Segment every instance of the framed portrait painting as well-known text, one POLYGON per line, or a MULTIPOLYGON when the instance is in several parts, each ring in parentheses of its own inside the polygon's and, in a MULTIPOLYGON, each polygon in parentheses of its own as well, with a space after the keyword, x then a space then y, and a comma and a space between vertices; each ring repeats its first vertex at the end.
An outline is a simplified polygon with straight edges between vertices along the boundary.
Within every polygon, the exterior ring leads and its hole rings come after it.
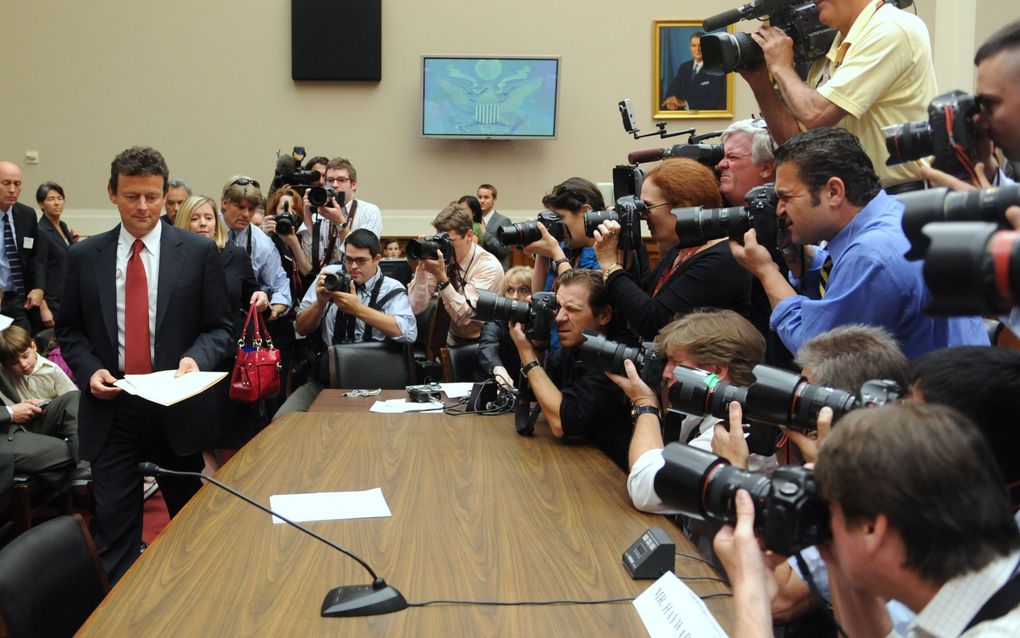
MULTIPOLYGON (((658 119, 681 118, 725 118, 733 116, 733 73, 714 75, 707 73, 704 68, 700 40, 705 34, 700 20, 655 20, 653 28, 653 117, 658 119)), ((713 33, 733 32, 733 25, 713 33)))

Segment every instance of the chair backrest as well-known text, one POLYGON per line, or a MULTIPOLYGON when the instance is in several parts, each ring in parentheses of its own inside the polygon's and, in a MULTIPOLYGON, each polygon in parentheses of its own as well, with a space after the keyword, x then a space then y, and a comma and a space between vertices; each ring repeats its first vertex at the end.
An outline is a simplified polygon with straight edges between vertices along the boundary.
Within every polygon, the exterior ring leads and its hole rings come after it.
POLYGON ((444 369, 444 379, 449 382, 469 382, 474 381, 475 372, 478 366, 478 354, 479 346, 476 342, 471 344, 447 348, 448 352, 449 369, 444 369))
POLYGON ((403 389, 410 384, 411 375, 406 346, 387 340, 333 345, 327 350, 328 369, 328 388, 362 388, 403 389))
POLYGON ((446 312, 437 312, 440 301, 434 296, 426 308, 416 315, 417 327, 417 335, 415 343, 415 350, 423 353, 426 361, 435 361, 439 356, 440 349, 445 346, 449 327, 450 318, 446 312))
POLYGON ((106 595, 110 586, 92 540, 79 515, 57 517, 32 528, 16 538, 0 552, 0 620, 12 638, 40 636, 54 637, 73 636, 106 595))

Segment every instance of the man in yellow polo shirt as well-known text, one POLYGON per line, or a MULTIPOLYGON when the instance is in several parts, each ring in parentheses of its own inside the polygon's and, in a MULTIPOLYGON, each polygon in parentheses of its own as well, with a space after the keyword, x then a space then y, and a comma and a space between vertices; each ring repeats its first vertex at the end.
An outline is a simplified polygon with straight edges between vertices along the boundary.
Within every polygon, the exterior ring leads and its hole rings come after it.
POLYGON ((826 56, 814 62, 805 83, 795 71, 792 40, 779 28, 764 26, 751 35, 765 53, 765 65, 740 71, 753 91, 775 141, 781 143, 804 129, 832 126, 844 128, 859 138, 863 148, 872 161, 883 186, 892 193, 921 187, 918 161, 890 167, 884 166, 888 156, 881 129, 886 126, 927 118, 927 106, 937 93, 928 29, 920 18, 882 0, 816 0, 820 22, 837 30, 838 34, 826 56))

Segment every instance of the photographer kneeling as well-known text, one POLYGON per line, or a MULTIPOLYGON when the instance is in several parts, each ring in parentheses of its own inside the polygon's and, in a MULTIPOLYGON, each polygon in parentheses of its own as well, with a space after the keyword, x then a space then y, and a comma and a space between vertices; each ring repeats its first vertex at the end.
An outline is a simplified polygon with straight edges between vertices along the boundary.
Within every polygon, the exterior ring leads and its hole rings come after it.
MULTIPOLYGON (((358 228, 347 236, 342 257, 346 272, 337 264, 329 265, 322 269, 314 286, 309 288, 299 305, 295 324, 298 334, 305 336, 318 332, 321 338, 320 352, 335 344, 389 340, 400 343, 413 343, 417 334, 417 324, 409 303, 407 293, 401 283, 382 274, 378 266, 382 258, 380 241, 373 231, 358 228), (343 287, 345 276, 350 279, 348 285, 343 287)), ((289 412, 306 411, 324 387, 323 380, 312 375, 312 379, 293 392, 273 418, 289 412)))
POLYGON ((632 429, 628 403, 623 393, 601 371, 577 366, 578 346, 585 341, 584 331, 594 331, 615 338, 610 332, 613 325, 613 309, 599 272, 573 268, 557 277, 556 300, 559 306, 555 317, 561 345, 542 368, 535 348, 518 323, 511 324, 510 332, 523 364, 521 369, 554 435, 562 439, 586 438, 592 442, 623 469, 627 468, 627 449, 632 429))

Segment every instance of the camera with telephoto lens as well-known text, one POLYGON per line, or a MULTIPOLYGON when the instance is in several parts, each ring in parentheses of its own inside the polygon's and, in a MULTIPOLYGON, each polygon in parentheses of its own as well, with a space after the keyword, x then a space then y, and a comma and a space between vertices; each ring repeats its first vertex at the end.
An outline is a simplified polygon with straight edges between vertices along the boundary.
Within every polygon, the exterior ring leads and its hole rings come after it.
MULTIPOLYGON (((828 52, 837 32, 835 28, 825 26, 819 21, 818 10, 814 2, 802 0, 756 0, 703 21, 704 31, 714 31, 743 20, 768 18, 771 26, 781 28, 793 41, 794 63, 801 76, 805 77, 810 63, 828 52)), ((716 75, 724 75, 739 68, 754 66, 764 61, 764 53, 748 32, 710 34, 700 37, 705 72, 716 75)), ((901 9, 913 5, 913 0, 890 0, 886 2, 901 9)))
POLYGON ((642 243, 640 221, 648 212, 647 204, 638 197, 632 195, 619 198, 613 210, 607 211, 588 211, 583 214, 584 231, 586 236, 592 237, 600 224, 607 221, 617 221, 620 225, 620 236, 618 248, 625 251, 635 249, 642 243))
POLYGON ((699 207, 677 208, 672 211, 676 218, 675 227, 679 240, 677 247, 686 248, 702 245, 714 239, 729 238, 742 243, 745 233, 752 228, 756 230, 757 240, 773 254, 774 261, 780 257, 776 246, 779 223, 776 215, 777 197, 774 190, 774 184, 770 183, 755 187, 746 193, 746 205, 712 209, 699 207))
POLYGON ((301 225, 302 219, 298 216, 290 211, 289 202, 285 201, 283 212, 274 217, 276 224, 275 231, 277 235, 290 235, 294 233, 297 228, 301 225))
POLYGON ((885 144, 890 156, 885 165, 890 166, 934 155, 932 167, 970 182, 973 166, 977 161, 974 117, 980 110, 977 100, 972 96, 961 91, 955 90, 934 98, 928 108, 928 119, 884 127, 885 144))
POLYGON ((900 194, 896 196, 904 206, 902 226, 905 235, 911 243, 911 248, 904 256, 909 260, 921 259, 928 252, 929 240, 922 230, 926 224, 937 222, 989 222, 997 224, 1000 229, 1013 229, 1004 214, 1010 206, 1020 206, 1020 185, 1015 185, 954 192, 946 188, 934 188, 900 194))
POLYGON ((474 319, 480 321, 495 321, 516 322, 521 324, 527 338, 538 341, 549 341, 556 313, 559 307, 553 292, 533 292, 531 302, 515 300, 504 297, 490 291, 478 290, 478 298, 474 307, 474 319))
POLYGON ((440 251, 447 263, 455 263, 456 259, 456 255, 452 241, 448 233, 441 232, 421 239, 414 239, 409 241, 406 248, 407 258, 413 261, 424 259, 437 259, 440 251))
POLYGON ((345 204, 345 192, 336 190, 330 186, 314 186, 307 189, 308 200, 312 207, 312 212, 316 212, 319 207, 328 204, 331 200, 335 200, 336 206, 342 208, 345 204))
POLYGON ((349 293, 352 282, 352 278, 350 274, 344 271, 339 271, 334 273, 327 273, 323 279, 323 287, 332 292, 340 292, 349 293))
POLYGON ((670 404, 673 410, 693 415, 711 415, 721 419, 728 419, 728 406, 733 401, 739 402, 746 421, 780 426, 803 432, 817 430, 817 418, 822 407, 830 407, 833 413, 833 424, 848 411, 862 407, 875 407, 900 400, 902 392, 897 383, 889 380, 870 380, 863 384, 857 396, 841 390, 807 382, 804 377, 782 369, 759 364, 752 369, 756 381, 745 388, 730 383, 709 372, 677 365, 673 371, 674 382, 668 391, 670 404))
POLYGON ((666 360, 657 350, 653 343, 647 342, 639 346, 629 346, 613 341, 594 331, 583 331, 585 339, 578 347, 578 364, 588 368, 607 371, 626 377, 624 361, 629 359, 633 362, 640 378, 645 384, 654 389, 659 387, 666 360))
POLYGON ((923 269, 924 278, 933 300, 925 309, 926 314, 941 316, 993 315, 1010 312, 1020 300, 1020 233, 1010 230, 1002 230, 1000 225, 982 222, 929 223, 921 229, 929 243, 923 269))
POLYGON ((499 227, 496 232, 497 239, 502 245, 523 247, 541 239, 541 234, 538 228, 539 224, 544 225, 550 235, 559 242, 563 242, 565 228, 562 220, 558 214, 548 210, 539 213, 536 220, 511 224, 499 227))
POLYGON ((781 466, 770 477, 760 473, 753 473, 733 467, 723 458, 709 452, 680 443, 671 443, 663 449, 664 466, 655 474, 654 490, 664 503, 690 517, 702 520, 736 524, 735 497, 739 489, 748 490, 755 508, 754 529, 763 535, 766 549, 785 556, 827 540, 830 535, 828 507, 819 492, 811 471, 800 466, 781 466))

